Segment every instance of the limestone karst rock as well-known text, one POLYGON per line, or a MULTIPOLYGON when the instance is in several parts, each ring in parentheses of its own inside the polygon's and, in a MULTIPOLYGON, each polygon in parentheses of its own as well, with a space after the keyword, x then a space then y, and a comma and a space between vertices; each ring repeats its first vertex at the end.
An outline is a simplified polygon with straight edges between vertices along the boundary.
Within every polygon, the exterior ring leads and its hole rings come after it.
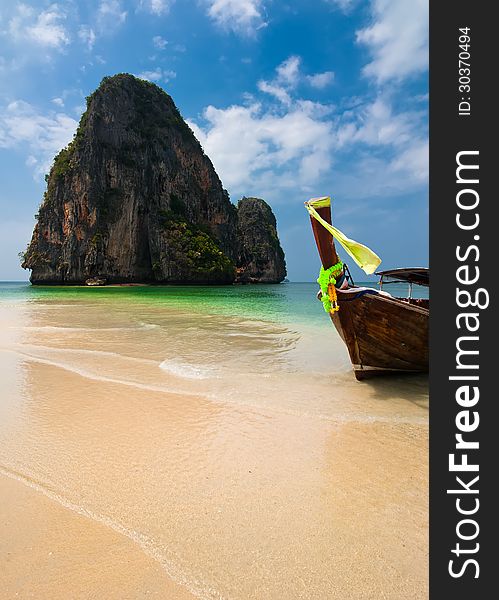
POLYGON ((100 86, 87 100, 87 110, 83 115, 73 141, 57 155, 47 179, 47 189, 40 207, 32 239, 25 253, 22 267, 32 270, 31 281, 35 284, 80 284, 91 278, 102 278, 108 283, 136 282, 221 284, 235 282, 239 272, 241 281, 279 282, 285 277, 284 257, 278 241, 272 212, 262 201, 244 200, 240 203, 241 219, 208 158, 168 94, 155 85, 127 74, 104 78, 100 86), (266 224, 255 223, 255 211, 259 211, 266 224))
POLYGON ((243 197, 238 204, 238 234, 240 254, 238 258, 238 278, 242 282, 278 283, 286 277, 286 270, 284 254, 279 241, 276 228, 276 220, 271 208, 264 200, 256 198, 249 198, 243 197))

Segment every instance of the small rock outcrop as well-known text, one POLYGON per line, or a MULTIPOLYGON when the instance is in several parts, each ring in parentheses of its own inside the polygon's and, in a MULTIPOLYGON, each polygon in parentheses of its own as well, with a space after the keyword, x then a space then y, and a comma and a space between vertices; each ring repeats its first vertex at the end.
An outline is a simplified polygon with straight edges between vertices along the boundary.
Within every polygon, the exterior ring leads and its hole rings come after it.
POLYGON ((252 283, 256 282, 267 283, 279 283, 286 277, 286 270, 284 253, 281 247, 277 233, 275 217, 270 207, 264 200, 257 198, 249 198, 243 197, 238 204, 238 237, 240 241, 240 253, 238 259, 238 280, 242 283, 252 283))
POLYGON ((31 270, 31 282, 35 284, 82 284, 86 282, 131 283, 227 284, 236 281, 240 272, 242 281, 277 282, 285 278, 284 257, 278 241, 272 211, 263 201, 256 201, 260 209, 245 204, 253 199, 241 200, 241 212, 232 204, 210 160, 181 116, 170 96, 156 85, 127 74, 104 78, 100 86, 87 100, 87 109, 83 115, 73 141, 57 155, 47 179, 47 189, 40 207, 32 239, 24 255, 22 266, 31 270), (256 209, 268 225, 257 226, 252 217, 256 209), (277 243, 274 260, 269 248, 277 243))

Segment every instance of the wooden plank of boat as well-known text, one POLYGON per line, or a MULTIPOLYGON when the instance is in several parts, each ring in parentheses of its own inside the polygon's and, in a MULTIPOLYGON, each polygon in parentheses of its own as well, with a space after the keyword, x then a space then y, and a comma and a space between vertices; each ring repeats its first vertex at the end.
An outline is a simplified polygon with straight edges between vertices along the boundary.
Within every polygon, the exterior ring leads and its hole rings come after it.
POLYGON ((428 325, 429 309, 413 305, 399 299, 388 297, 373 290, 352 287, 345 291, 337 290, 340 310, 331 316, 332 321, 347 347, 354 370, 356 378, 360 380, 380 375, 422 372, 428 371, 428 325))
MULTIPOLYGON (((406 299, 395 298, 368 288, 350 287, 344 290, 338 289, 336 293, 340 310, 329 316, 348 349, 356 378, 360 380, 380 375, 423 372, 428 371, 428 331, 429 309, 417 304, 412 304, 406 299)), ((323 267, 327 269, 339 261, 332 236, 315 219, 311 218, 312 229, 323 267)), ((323 219, 331 224, 331 212, 330 207, 315 208, 323 219)))

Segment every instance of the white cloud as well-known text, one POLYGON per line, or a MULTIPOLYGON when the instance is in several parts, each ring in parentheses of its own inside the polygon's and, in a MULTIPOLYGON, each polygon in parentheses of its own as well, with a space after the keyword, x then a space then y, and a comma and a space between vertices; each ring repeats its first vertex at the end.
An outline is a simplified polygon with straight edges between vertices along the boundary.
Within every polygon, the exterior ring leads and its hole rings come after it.
MULTIPOLYGON (((371 217, 375 214, 377 203, 372 200, 378 198, 386 199, 391 196, 411 194, 417 189, 424 199, 428 176, 427 161, 425 166, 424 141, 421 145, 415 146, 407 151, 408 160, 403 162, 399 160, 400 156, 393 157, 381 156, 371 150, 364 152, 357 152, 355 160, 349 164, 347 168, 335 168, 334 183, 335 194, 345 200, 354 200, 350 207, 343 205, 341 209, 343 214, 351 209, 353 213, 368 207, 371 217), (357 203, 361 200, 365 200, 365 203, 357 203), (419 154, 419 161, 415 158, 419 154)), ((389 211, 396 210, 397 206, 395 204, 389 211)))
POLYGON ((34 171, 36 176, 40 176, 48 172, 55 155, 70 142, 77 127, 77 121, 66 114, 51 111, 47 114, 40 113, 36 108, 26 102, 19 100, 10 103, 0 111, 0 148, 24 148, 28 154, 27 163, 34 171))
POLYGON ((339 152, 347 152, 353 149, 361 156, 363 147, 368 148, 370 155, 359 160, 357 166, 360 178, 366 177, 374 183, 373 172, 379 170, 376 186, 379 190, 403 190, 404 186, 424 184, 428 178, 428 140, 425 131, 426 116, 424 112, 395 112, 386 98, 381 96, 369 104, 358 107, 344 114, 335 131, 335 146, 339 152))
POLYGON ((86 45, 89 51, 92 51, 96 40, 96 36, 93 29, 86 25, 81 25, 78 31, 78 36, 82 43, 86 45))
POLYGON ((277 77, 277 81, 282 84, 286 85, 290 87, 294 87, 297 85, 299 78, 299 74, 301 59, 297 56, 291 56, 280 64, 276 69, 277 77))
POLYGON ((52 103, 60 107, 64 107, 64 101, 62 98, 58 97, 51 99, 51 101, 52 103))
POLYGON ((157 16, 162 16, 168 13, 172 4, 174 0, 141 0, 140 4, 140 8, 149 12, 157 16))
POLYGON ((208 8, 208 15, 216 24, 222 28, 247 35, 254 35, 256 31, 266 25, 262 12, 263 0, 204 0, 208 8))
POLYGON ((325 71, 327 72, 313 74, 306 77, 307 80, 311 86, 317 89, 323 89, 332 83, 334 79, 334 72, 330 71, 325 71))
POLYGON ((391 170, 395 172, 409 173, 414 180, 424 183, 428 180, 429 166, 429 144, 427 139, 417 139, 408 146, 406 150, 393 160, 390 165, 391 170))
POLYGON ((293 54, 276 67, 276 74, 273 80, 269 82, 264 80, 260 81, 259 88, 263 91, 273 95, 283 102, 289 104, 289 97, 286 91, 294 90, 300 82, 306 81, 313 87, 317 89, 322 89, 331 84, 334 79, 334 72, 330 71, 308 75, 302 75, 301 70, 301 58, 293 54))
POLYGON ((212 106, 207 107, 203 114, 206 123, 204 127, 193 122, 189 123, 206 152, 212 159, 224 183, 233 191, 246 194, 261 193, 265 188, 271 195, 273 191, 311 185, 330 165, 330 154, 332 141, 331 124, 321 120, 299 105, 293 107, 287 112, 280 115, 270 111, 263 110, 260 104, 256 103, 249 106, 234 105, 226 109, 218 109, 212 106))
POLYGON ((259 90, 272 95, 288 106, 291 102, 289 93, 297 87, 300 82, 305 81, 315 89, 322 89, 329 85, 334 79, 334 73, 330 71, 303 76, 301 72, 301 58, 293 54, 276 67, 276 75, 271 81, 261 80, 258 85, 259 90))
POLYGON ((372 0, 371 7, 372 21, 371 25, 357 32, 357 42, 367 45, 372 55, 373 59, 363 70, 366 76, 372 77, 379 83, 392 79, 402 79, 414 74, 424 72, 428 67, 428 0, 372 0))
MULTIPOLYGON (((86 45, 89 52, 93 50, 98 37, 112 33, 120 27, 126 21, 128 14, 123 8, 121 0, 101 0, 98 6, 91 25, 85 24, 81 25, 78 30, 78 36, 81 42, 86 45)), ((101 61, 97 58, 97 62, 106 63, 101 61)))
POLYGON ((16 14, 8 21, 8 29, 11 39, 18 41, 29 41, 37 45, 48 48, 60 49, 69 44, 70 40, 70 36, 63 23, 66 18, 66 14, 57 4, 53 4, 43 11, 38 13, 30 6, 20 3, 17 7, 16 14))
POLYGON ((424 93, 426 94, 421 94, 416 96, 414 99, 416 102, 427 103, 429 99, 429 93, 424 93))
POLYGON ((399 147, 409 143, 416 137, 421 128, 424 114, 416 112, 407 112, 395 113, 387 99, 380 96, 371 103, 360 107, 351 112, 347 113, 337 131, 337 143, 339 147, 356 143, 361 143, 373 146, 386 146, 399 147))
POLYGON ((258 81, 258 89, 263 92, 272 95, 285 105, 291 105, 291 98, 287 91, 282 87, 277 86, 279 85, 272 84, 264 80, 258 81))
POLYGON ((203 114, 203 120, 189 123, 231 194, 260 194, 276 201, 290 194, 313 192, 331 178, 340 185, 354 185, 356 196, 366 197, 362 189, 370 189, 368 182, 372 181, 377 193, 392 194, 422 185, 426 182, 428 174, 427 139, 425 133, 425 112, 395 111, 387 97, 381 96, 370 102, 353 101, 351 107, 341 113, 337 107, 292 97, 291 92, 270 83, 259 81, 258 89, 275 97, 279 102, 262 105, 253 96, 247 95, 248 105, 235 105, 222 109, 208 105, 203 114), (348 164, 348 174, 342 171, 348 164))
POLYGON ((127 17, 127 11, 124 11, 120 0, 102 0, 97 11, 97 24, 99 29, 103 34, 107 31, 115 29, 120 25, 124 23, 127 17))
POLYGON ((357 2, 357 0, 324 0, 326 1, 326 3, 334 5, 344 12, 348 12, 357 2))
POLYGON ((319 102, 315 102, 308 100, 304 100, 300 99, 296 101, 296 105, 307 114, 316 118, 322 118, 332 114, 337 108, 333 105, 329 105, 323 104, 319 102))
POLYGON ((153 70, 144 71, 137 75, 140 79, 144 79, 153 82, 157 82, 162 81, 166 83, 176 77, 176 72, 171 70, 165 70, 158 67, 153 70))
POLYGON ((263 92, 275 97, 282 103, 289 106, 292 101, 289 93, 298 83, 300 76, 300 67, 301 59, 297 56, 291 56, 276 67, 276 75, 272 81, 260 80, 258 83, 258 89, 263 92))
POLYGON ((159 50, 164 50, 168 44, 168 41, 161 36, 157 35, 152 38, 153 46, 159 50))

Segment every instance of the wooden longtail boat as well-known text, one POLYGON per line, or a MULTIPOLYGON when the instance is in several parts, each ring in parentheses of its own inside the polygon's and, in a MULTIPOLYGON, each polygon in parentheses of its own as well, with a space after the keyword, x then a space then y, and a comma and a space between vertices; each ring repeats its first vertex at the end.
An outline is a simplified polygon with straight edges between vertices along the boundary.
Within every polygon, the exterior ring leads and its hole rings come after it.
MULTIPOLYGON (((331 320, 347 347, 356 378, 360 380, 381 375, 423 372, 428 372, 428 336, 429 300, 412 298, 412 283, 429 286, 429 269, 400 269, 378 272, 380 278, 380 290, 355 286, 345 276, 345 268, 342 272, 337 274, 335 287, 336 299, 339 310, 330 313, 331 320), (408 282, 411 292, 407 298, 392 297, 381 289, 383 284, 391 280, 408 282)), ((339 263, 333 236, 317 219, 311 216, 312 229, 323 267, 327 269, 339 263)), ((329 205, 314 209, 323 220, 331 225, 331 209, 329 205)))

